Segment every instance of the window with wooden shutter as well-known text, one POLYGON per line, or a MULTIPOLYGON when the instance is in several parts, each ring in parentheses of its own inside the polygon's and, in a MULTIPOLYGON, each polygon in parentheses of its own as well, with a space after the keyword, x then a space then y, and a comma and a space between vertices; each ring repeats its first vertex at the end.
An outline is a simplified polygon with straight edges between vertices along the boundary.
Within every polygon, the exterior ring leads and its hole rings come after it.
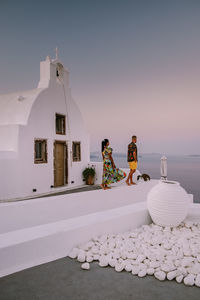
POLYGON ((38 164, 39 163, 47 163, 47 140, 45 139, 35 139, 34 146, 34 163, 38 164))
POLYGON ((66 129, 65 120, 65 115, 57 114, 56 113, 55 123, 56 121, 55 127, 56 125, 56 134, 60 134, 65 135, 66 132, 65 127, 66 129))
POLYGON ((72 146, 73 160, 74 162, 81 161, 81 143, 79 142, 73 142, 72 146))

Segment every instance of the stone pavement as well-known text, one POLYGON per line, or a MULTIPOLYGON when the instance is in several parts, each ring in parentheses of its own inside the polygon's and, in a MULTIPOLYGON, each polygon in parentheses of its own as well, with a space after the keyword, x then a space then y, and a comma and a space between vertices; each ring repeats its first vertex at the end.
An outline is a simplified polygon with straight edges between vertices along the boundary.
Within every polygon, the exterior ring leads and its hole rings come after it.
POLYGON ((1 278, 0 279, 0 299, 3 300, 117 300, 154 300, 200 300, 200 288, 194 287, 188 287, 183 284, 179 284, 174 281, 167 281, 160 282, 150 275, 144 278, 140 278, 124 271, 120 273, 115 272, 111 267, 101 268, 95 263, 91 263, 91 271, 85 271, 81 269, 81 264, 78 262, 69 258, 65 258, 35 267, 1 278))

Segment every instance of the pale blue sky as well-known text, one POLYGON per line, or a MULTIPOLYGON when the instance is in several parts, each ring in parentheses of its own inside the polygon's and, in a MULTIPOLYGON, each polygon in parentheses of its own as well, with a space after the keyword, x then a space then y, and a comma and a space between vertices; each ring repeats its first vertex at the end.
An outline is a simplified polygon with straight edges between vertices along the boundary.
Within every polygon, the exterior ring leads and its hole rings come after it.
POLYGON ((136 1, 132 0, 72 1, 45 1, 12 1, 0 0, 0 68, 0 93, 30 89, 36 87, 39 80, 39 62, 49 55, 54 58, 54 48, 58 45, 60 58, 66 67, 70 69, 72 93, 84 116, 88 130, 91 136, 91 150, 99 150, 100 142, 102 138, 109 138, 115 151, 125 151, 132 134, 136 134, 138 138, 139 149, 143 152, 158 152, 176 154, 185 154, 200 153, 200 123, 199 119, 200 103, 200 0, 144 0, 136 1))

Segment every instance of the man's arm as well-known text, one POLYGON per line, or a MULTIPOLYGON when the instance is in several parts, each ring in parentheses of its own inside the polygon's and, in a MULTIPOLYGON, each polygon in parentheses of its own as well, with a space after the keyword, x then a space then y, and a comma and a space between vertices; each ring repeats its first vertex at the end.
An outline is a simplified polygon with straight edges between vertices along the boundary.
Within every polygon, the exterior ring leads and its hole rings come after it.
POLYGON ((136 144, 133 148, 133 153, 134 161, 137 161, 137 149, 136 144))
POLYGON ((137 161, 136 150, 133 152, 134 160, 137 161))
POLYGON ((131 148, 129 144, 128 146, 127 157, 127 161, 129 158, 131 149, 129 148, 131 148))

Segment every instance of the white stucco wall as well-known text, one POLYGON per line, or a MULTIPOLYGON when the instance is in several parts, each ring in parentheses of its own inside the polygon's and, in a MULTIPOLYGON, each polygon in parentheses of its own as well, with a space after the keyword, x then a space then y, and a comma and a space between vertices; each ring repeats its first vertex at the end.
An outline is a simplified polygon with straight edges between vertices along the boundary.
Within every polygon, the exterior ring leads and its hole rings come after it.
MULTIPOLYGON (((15 124, 9 125, 10 120, 12 113, 9 114, 8 119, 4 118, 4 124, 0 124, 0 136, 3 141, 0 145, 0 200, 24 197, 39 194, 51 192, 55 189, 56 191, 60 188, 51 188, 54 184, 53 156, 54 144, 55 140, 66 141, 68 148, 68 185, 76 186, 83 184, 82 175, 82 171, 87 165, 89 161, 89 137, 86 131, 80 111, 71 96, 69 85, 69 74, 67 70, 64 71, 63 83, 59 81, 56 76, 56 64, 46 61, 42 65, 41 76, 46 76, 46 78, 41 78, 40 83, 40 88, 33 91, 36 97, 33 103, 27 98, 22 101, 25 105, 25 101, 29 101, 29 113, 26 104, 24 110, 24 119, 22 116, 22 108, 20 108, 20 118, 15 117, 15 124), (34 140, 37 139, 47 139, 48 163, 34 164, 34 140), (56 134, 55 123, 55 115, 57 112, 66 116, 66 135, 62 135, 56 134), (77 141, 81 142, 81 162, 72 162, 72 141, 77 141), (34 188, 38 192, 33 192, 34 188), (50 68, 47 68, 49 63, 50 68)), ((16 97, 12 96, 12 103, 16 97)), ((27 91, 26 95, 30 94, 27 91)), ((5 110, 8 111, 8 106, 5 110)))
POLYGON ((119 183, 115 186, 113 184, 111 189, 106 191, 102 190, 87 191, 79 193, 66 194, 22 201, 0 203, 0 234, 7 232, 30 227, 43 225, 43 224, 60 221, 60 220, 69 219, 98 212, 129 205, 140 202, 146 201, 148 192, 158 183, 158 180, 152 180, 147 182, 141 182, 137 185, 128 187, 125 183, 121 185, 119 183))
POLYGON ((18 141, 19 135, 18 137, 19 131, 19 126, 15 124, 16 125, 4 125, 0 126, 0 150, 1 152, 6 151, 10 151, 17 152, 18 150, 18 141))

